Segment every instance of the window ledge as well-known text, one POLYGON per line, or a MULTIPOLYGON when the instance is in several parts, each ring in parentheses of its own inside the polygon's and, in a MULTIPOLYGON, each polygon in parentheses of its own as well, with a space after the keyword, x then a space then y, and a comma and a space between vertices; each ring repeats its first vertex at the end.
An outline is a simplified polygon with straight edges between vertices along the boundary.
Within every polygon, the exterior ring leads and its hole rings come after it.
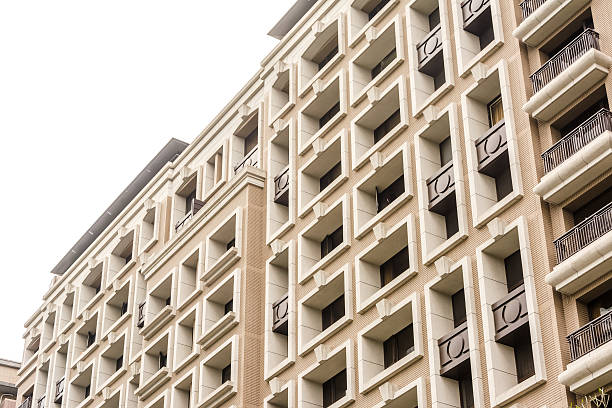
POLYGON ((113 282, 116 281, 120 280, 130 269, 136 265, 136 257, 134 257, 128 262, 113 276, 111 278, 106 284, 107 284, 107 289, 111 289, 113 285, 113 282))
POLYGON ((154 374, 134 391, 134 394, 140 398, 138 399, 145 400, 150 396, 156 391, 164 384, 169 381, 171 377, 168 367, 163 367, 154 374))
POLYGON ((491 407, 502 407, 523 395, 529 392, 538 386, 546 382, 546 378, 539 378, 536 374, 528 379, 520 383, 515 385, 506 391, 499 395, 495 396, 491 395, 491 407))
POLYGON ((343 328, 353 321, 352 317, 345 315, 305 344, 302 344, 302 335, 298 333, 300 348, 299 355, 302 357, 311 351, 319 345, 338 332, 343 328))
POLYGON ((230 312, 226 314, 218 321, 214 325, 204 332, 200 338, 197 341, 198 344, 201 344, 203 349, 207 349, 209 347, 235 326, 239 323, 236 313, 234 311, 230 311, 230 312))
MULTIPOLYGON (((390 0, 388 4, 383 7, 370 21, 354 35, 349 40, 349 47, 354 48, 358 43, 365 35, 365 32, 371 27, 377 24, 388 14, 395 5, 399 3, 399 0, 390 0)), ((349 20, 349 29, 352 25, 349 20)))
MULTIPOLYGON (((354 402, 354 397, 347 395, 346 395, 328 407, 329 408, 342 408, 347 406, 354 402)), ((352 385, 348 385, 349 388, 352 385)), ((348 394, 350 390, 347 390, 348 394)))
POLYGON ((59 334, 65 334, 74 326, 76 322, 75 319, 71 318, 71 320, 67 322, 65 326, 60 330, 59 334))
MULTIPOLYGON (((408 193, 409 192, 404 192, 396 199, 390 204, 381 211, 369 220, 362 226, 359 228, 356 224, 354 229, 355 231, 354 235, 356 239, 362 239, 365 235, 371 231, 374 226, 379 222, 389 217, 396 208, 400 206, 413 197, 413 195, 408 193)), ((355 215, 355 225, 357 222, 357 218, 355 215)))
MULTIPOLYGON (((361 91, 352 93, 351 96, 351 107, 356 107, 366 96, 369 90, 374 87, 378 86, 400 65, 404 62, 404 57, 399 56, 393 60, 393 62, 386 67, 372 80, 366 85, 364 87, 361 91)), ((353 69, 351 66, 351 71, 353 69)))
POLYGON ((143 336, 144 340, 150 340, 153 335, 157 333, 159 329, 172 319, 176 314, 176 309, 172 306, 168 305, 161 309, 155 317, 151 321, 147 322, 145 318, 145 323, 144 327, 139 330, 139 334, 143 336))
POLYGON ((269 234, 266 244, 269 245, 276 239, 277 239, 283 235, 292 228, 295 224, 295 221, 294 223, 291 219, 287 221, 274 232, 269 234))
POLYGON ((213 265, 206 269, 203 276, 199 279, 203 281, 206 286, 210 286, 219 276, 230 268, 234 263, 240 259, 240 252, 237 247, 233 247, 224 253, 221 257, 217 259, 213 265))
POLYGON ((177 307, 177 311, 181 311, 187 307, 193 300, 198 298, 199 295, 203 292, 202 289, 198 288, 191 293, 183 300, 181 301, 177 307))
MULTIPOLYGON (((275 122, 280 118, 281 118, 290 110, 295 106, 295 102, 294 102, 290 100, 282 107, 281 107, 277 113, 273 115, 270 112, 269 118, 269 122, 268 124, 271 128, 275 122)), ((290 84, 291 82, 291 77, 290 79, 290 84)))
POLYGON ((503 199, 492 206, 481 214, 479 216, 472 206, 474 228, 481 228, 485 226, 490 221, 506 210, 512 205, 516 202, 520 200, 523 196, 522 192, 516 191, 518 189, 516 188, 507 196, 503 199))
POLYGON ((566 369, 558 377, 558 381, 569 388, 571 392, 583 395, 589 394, 609 382, 609 377, 612 372, 612 342, 608 342, 603 345, 567 365, 566 369))
MULTIPOLYGON (((341 75, 340 78, 341 83, 340 88, 340 111, 332 118, 321 128, 317 132, 311 136, 307 140, 300 144, 298 154, 303 155, 311 148, 314 141, 319 138, 323 138, 331 129, 347 115, 346 108, 344 105, 343 100, 345 97, 343 94, 342 87, 344 75, 341 75)), ((301 127, 298 124, 298 134, 301 127)), ((298 118, 298 123, 302 119, 298 118)), ((298 138, 299 141, 299 135, 298 138)))
POLYGON ((325 267, 333 261, 350 248, 350 244, 344 241, 323 258, 316 263, 309 271, 304 273, 304 275, 299 277, 299 284, 303 284, 307 280, 314 275, 315 272, 325 267))
POLYGON ((423 357, 422 353, 419 354, 416 349, 376 375, 368 381, 362 384, 363 374, 360 378, 360 393, 364 394, 370 391, 398 373, 405 368, 419 360, 423 357))
POLYGON ((196 349, 195 345, 194 347, 194 351, 193 351, 184 359, 180 362, 176 364, 173 370, 174 375, 182 370, 199 356, 200 354, 196 349))
POLYGON ((42 352, 45 353, 49 351, 56 343, 56 336, 54 336, 46 345, 42 347, 42 352))
POLYGON ((344 174, 337 178, 324 189, 320 192, 306 204, 304 206, 300 206, 299 214, 297 215, 301 218, 304 218, 313 207, 317 203, 322 200, 326 198, 330 195, 336 190, 348 179, 348 175, 344 174))
POLYGON ((275 366, 265 371, 264 381, 269 381, 290 367, 295 363, 295 359, 288 357, 282 361, 275 366))
POLYGON ((99 339, 95 339, 97 340, 90 346, 81 353, 72 363, 72 369, 76 368, 79 362, 84 360, 91 355, 94 351, 98 349, 100 343, 99 339))
MULTIPOLYGON (((300 87, 298 91, 298 97, 303 98, 311 88, 315 81, 323 77, 328 73, 332 71, 335 66, 340 62, 345 54, 340 47, 337 54, 320 70, 305 84, 303 85, 300 84, 300 87)), ((301 83, 301 74, 299 77, 301 83)))
MULTIPOLYGON (((353 158, 352 169, 356 171, 363 167, 374 153, 383 149, 387 145, 391 142, 394 137, 408 127, 408 125, 404 120, 397 125, 390 131, 381 139, 367 150, 361 157, 355 157, 355 151, 353 147, 353 158)), ((404 103, 402 99, 403 95, 400 94, 400 105, 404 103)), ((352 143, 354 146, 355 142, 352 143)), ((408 116, 406 113, 406 117, 408 116)))
POLYGON ((93 402, 94 399, 92 395, 90 395, 90 396, 83 400, 77 407, 78 408, 83 408, 89 405, 93 402))
POLYGON ((109 334, 113 332, 131 317, 131 312, 127 312, 121 316, 104 332, 102 337, 101 340, 103 341, 107 339, 109 334))
POLYGON ((357 285, 357 296, 358 300, 357 313, 363 314, 366 312, 382 299, 392 293, 417 274, 417 271, 415 267, 410 267, 409 269, 403 272, 386 285, 381 288, 367 299, 360 301, 361 297, 360 295, 359 282, 357 285))
POLYGON ((459 76, 462 78, 466 78, 471 72, 471 69, 480 62, 488 57, 495 52, 498 48, 502 47, 504 43, 502 39, 498 39, 493 41, 482 50, 467 63, 460 67, 460 72, 459 76))
MULTIPOLYGON (((425 254, 425 249, 423 245, 423 264, 427 266, 433 264, 436 260, 444 255, 465 240, 468 236, 466 231, 461 231, 465 229, 464 227, 460 226, 460 230, 452 236, 442 243, 430 251, 425 254)), ((424 239, 421 241, 424 242, 424 239)))
POLYGON ((104 296, 104 291, 101 289, 98 293, 93 296, 83 307, 79 312, 77 316, 77 320, 82 318, 85 311, 90 310, 91 310, 96 303, 104 296))
POLYGON ((97 390, 96 395, 102 395, 104 388, 108 387, 115 383, 123 374, 127 373, 127 369, 124 364, 124 366, 111 375, 103 384, 99 386, 97 390))
POLYGON ((237 385, 232 381, 227 381, 221 385, 208 395, 206 396, 204 400, 198 403, 198 408, 213 408, 218 406, 233 396, 237 391, 237 385))
POLYGON ((453 78, 448 78, 444 84, 440 88, 435 91, 422 103, 418 106, 413 106, 413 116, 418 117, 422 114, 425 109, 439 101, 442 97, 452 90, 454 86, 453 78))
POLYGON ((147 243, 146 242, 142 248, 140 248, 139 253, 140 254, 147 252, 158 242, 158 238, 156 237, 151 238, 147 243))

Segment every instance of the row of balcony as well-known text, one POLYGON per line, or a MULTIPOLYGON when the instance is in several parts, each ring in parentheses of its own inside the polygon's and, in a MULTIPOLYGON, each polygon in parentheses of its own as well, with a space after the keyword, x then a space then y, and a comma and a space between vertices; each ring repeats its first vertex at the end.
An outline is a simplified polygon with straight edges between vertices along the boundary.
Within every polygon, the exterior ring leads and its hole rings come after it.
MULTIPOLYGON (((61 405, 64 392, 65 381, 65 377, 63 377, 55 383, 55 392, 54 403, 61 405)), ((33 401, 32 396, 27 396, 17 408, 32 408, 33 401)), ((42 395, 36 402, 36 408, 45 408, 46 396, 42 395)))

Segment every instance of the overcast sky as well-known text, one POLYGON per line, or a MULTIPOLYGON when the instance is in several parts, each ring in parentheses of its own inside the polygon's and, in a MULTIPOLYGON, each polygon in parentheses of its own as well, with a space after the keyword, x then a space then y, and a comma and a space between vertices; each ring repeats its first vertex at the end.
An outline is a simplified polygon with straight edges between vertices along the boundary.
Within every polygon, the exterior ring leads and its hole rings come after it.
POLYGON ((51 279, 50 270, 154 155, 173 137, 191 142, 198 134, 258 69, 263 58, 278 42, 265 34, 292 5, 294 0, 235 1, 147 0, 0 0, 0 172, 2 179, 0 202, 0 321, 0 357, 20 361, 22 357, 24 322, 39 306, 51 279))

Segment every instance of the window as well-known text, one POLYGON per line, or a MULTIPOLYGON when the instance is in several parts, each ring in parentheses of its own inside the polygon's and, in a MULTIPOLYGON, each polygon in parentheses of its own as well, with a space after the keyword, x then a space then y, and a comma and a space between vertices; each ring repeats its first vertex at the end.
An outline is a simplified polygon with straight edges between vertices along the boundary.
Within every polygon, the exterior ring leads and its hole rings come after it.
POLYGON ((224 305, 224 314, 226 314, 232 311, 233 311, 233 299, 229 301, 224 305))
POLYGON ((414 350, 414 333, 412 324, 410 324, 383 342, 384 364, 385 369, 397 362, 414 350))
MULTIPOLYGON (((236 175, 247 166, 259 167, 259 153, 257 148, 259 144, 259 111, 257 107, 253 112, 243 116, 243 120, 238 128, 231 137, 231 148, 230 150, 232 167, 236 175)), ((242 109, 246 111, 250 110, 249 106, 243 105, 242 109)))
POLYGON ((323 69, 338 53, 338 49, 337 38, 332 38, 329 42, 322 47, 320 51, 313 59, 314 62, 316 62, 319 70, 323 69))
POLYGON ((287 112, 295 105, 295 78, 294 65, 291 63, 285 63, 279 60, 274 67, 274 71, 272 75, 270 91, 268 102, 269 110, 268 123, 271 127, 277 119, 282 117, 287 112))
POLYGON ((93 313, 86 311, 83 316, 85 321, 77 330, 75 338, 72 363, 75 364, 79 360, 84 358, 92 352, 98 346, 99 342, 97 342, 98 320, 99 313, 97 310, 93 313))
POLYGON ((224 184, 226 177, 226 167, 224 164, 224 158, 227 153, 227 142, 215 147, 213 151, 209 155, 204 166, 203 196, 205 200, 216 192, 224 184))
POLYGON ((230 216, 220 222, 216 229, 208 235, 206 239, 205 262, 205 270, 202 279, 205 285, 209 286, 235 263, 241 256, 242 213, 242 208, 237 208, 230 216))
POLYGON ((374 130, 374 144, 378 143, 382 138, 398 125, 400 124, 401 119, 400 110, 398 109, 390 115, 385 121, 374 130))
POLYGON ((100 294, 102 285, 102 279, 104 266, 103 262, 99 262, 90 268, 89 272, 83 280, 81 285, 81 289, 79 295, 79 313, 91 307, 102 295, 100 294))
POLYGON ((126 316, 129 307, 130 279, 124 283, 122 287, 116 289, 110 299, 105 303, 104 307, 102 331, 103 337, 115 327, 122 324, 122 323, 127 317, 122 319, 122 316, 126 316))
POLYGON ((115 368, 116 371, 120 370, 123 366, 123 355, 122 355, 116 359, 115 368))
POLYGON ((332 181, 339 177, 341 174, 342 169, 341 162, 336 163, 331 169, 321 176, 319 182, 320 186, 319 190, 322 191, 328 186, 330 185, 332 181))
POLYGON ((196 197, 196 193, 195 188, 193 191, 189 192, 185 198, 185 213, 189 213, 194 207, 193 205, 196 197))
POLYGON ((159 354, 158 363, 159 361, 158 368, 161 369, 167 366, 167 354, 163 352, 160 352, 159 354))
POLYGON ((221 375, 221 382, 224 383, 231 380, 231 364, 223 368, 221 375))
POLYGON ((99 364, 96 368, 97 374, 97 384, 96 389, 99 390, 112 385, 122 374, 122 369, 128 369, 124 365, 124 355, 127 346, 126 342, 127 330, 118 336, 113 333, 109 334, 107 337, 109 344, 102 352, 100 356, 99 364))
POLYGON ((295 223, 294 207, 296 187, 294 157, 289 153, 294 151, 295 137, 294 119, 285 122, 279 119, 275 124, 275 134, 269 139, 268 150, 268 172, 273 177, 268 177, 267 186, 266 226, 267 234, 267 243, 269 243, 295 223))
POLYGON ((381 59, 380 62, 371 69, 371 80, 375 79, 385 68, 389 66, 394 62, 397 57, 397 52, 395 47, 390 52, 381 59))
POLYGON ((210 289, 204 300, 202 334, 197 342, 202 345, 202 348, 206 349, 212 345, 230 330, 239 322, 240 286, 240 269, 236 269, 231 274, 220 281, 217 285, 210 289))
POLYGON ((86 398, 90 396, 91 390, 91 385, 87 385, 86 387, 85 385, 84 393, 84 397, 86 398))
POLYGON ((68 390, 68 394, 67 398, 63 398, 63 404, 68 408, 75 408, 79 406, 84 406, 88 405, 84 401, 92 398, 91 389, 93 374, 93 362, 91 362, 85 369, 79 372, 72 380, 67 388, 68 390))
POLYGON ((345 316, 345 299, 343 294, 327 306, 321 310, 322 329, 325 330, 341 318, 345 316))
POLYGON ((225 401, 236 394, 238 385, 238 347, 239 335, 234 335, 214 350, 207 355, 200 365, 200 401, 198 406, 218 406, 219 401, 225 401))
POLYGON ((587 304, 587 308, 590 321, 594 320, 612 311, 612 288, 587 304))
POLYGON ((464 289, 461 289, 455 293, 451 296, 451 300, 453 316, 453 322, 455 328, 466 322, 466 313, 465 296, 464 289))
POLYGON ((512 291, 523 284, 524 281, 520 250, 516 251, 504 259, 504 263, 506 279, 507 284, 508 292, 512 291))
POLYGON ((119 241, 114 248, 109 256, 108 261, 107 285, 110 285, 114 280, 119 279, 126 273, 128 269, 135 265, 135 261, 133 257, 135 249, 135 229, 128 230, 121 228, 118 233, 119 241))
POLYGON ((380 272, 381 288, 388 284, 394 279, 398 277, 402 273, 409 269, 409 258, 408 247, 406 246, 386 261, 380 266, 380 272))
POLYGON ((376 25, 398 2, 397 0, 352 0, 349 9, 349 45, 354 48, 358 45, 358 41, 363 38, 368 28, 376 25))
POLYGON ((387 187, 378 192, 378 187, 376 187, 376 199, 377 213, 381 212, 398 198, 405 192, 405 183, 403 175, 399 177, 387 187))
POLYGON ((244 154, 245 156, 255 148, 256 148, 258 140, 258 128, 256 128, 252 131, 245 137, 244 142, 244 154))
POLYGON ((373 0, 375 1, 370 1, 362 10, 368 13, 368 20, 372 20, 389 2, 391 0, 373 0))
POLYGON ((439 8, 437 8, 434 10, 428 15, 429 29, 432 30, 440 24, 440 12, 439 8))
POLYGON ((201 294, 200 283, 200 276, 203 260, 201 256, 202 248, 198 246, 185 258, 180 263, 178 271, 178 308, 182 308, 191 302, 199 292, 201 294))
POLYGON ((343 242, 343 231, 342 226, 337 229, 329 234, 325 236, 321 242, 321 258, 322 258, 329 254, 329 253, 343 242))
POLYGON ((347 385, 347 379, 346 368, 333 377, 323 383, 322 387, 323 389, 323 407, 326 408, 328 407, 346 395, 347 385))
POLYGON ((196 346, 196 338, 201 319, 199 311, 199 305, 195 305, 192 309, 177 322, 175 334, 174 355, 174 364, 173 368, 174 372, 181 372, 199 353, 199 347, 196 346))
POLYGON ((487 108, 489 125, 491 127, 501 121, 504 117, 503 107, 501 95, 497 96, 497 97, 487 104, 487 108))
POLYGON ((338 102, 334 105, 326 112, 319 118, 319 128, 323 128, 340 110, 340 102, 338 102))

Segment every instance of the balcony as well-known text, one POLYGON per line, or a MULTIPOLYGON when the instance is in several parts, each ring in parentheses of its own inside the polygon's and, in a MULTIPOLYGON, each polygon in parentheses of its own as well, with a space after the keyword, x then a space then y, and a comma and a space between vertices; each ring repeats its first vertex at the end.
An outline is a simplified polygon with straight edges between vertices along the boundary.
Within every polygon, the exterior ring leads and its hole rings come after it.
POLYGON ((453 168, 453 162, 451 161, 445 165, 435 174, 426 181, 429 200, 429 210, 440 214, 446 214, 451 207, 455 205, 455 184, 453 168))
POLYGON ((519 25, 513 32, 514 37, 515 37, 530 47, 537 48, 548 38, 552 35, 565 24, 569 16, 573 16, 589 3, 589 0, 524 0, 520 4, 523 19, 519 25))
POLYGON ((466 0, 461 3, 461 7, 463 19, 463 29, 476 35, 484 30, 485 26, 490 23, 491 15, 490 0, 466 0))
POLYGON ((137 327, 139 328, 143 328, 145 324, 145 308, 146 302, 143 302, 138 305, 138 316, 137 327))
POLYGON ((281 205, 288 206, 289 187, 289 167, 287 166, 279 175, 274 178, 274 202, 281 205))
POLYGON ((584 186, 588 184, 612 167, 612 113, 606 109, 602 109, 571 132, 542 154, 544 169, 547 174, 543 176, 539 184, 534 188, 534 192, 539 195, 546 201, 558 205, 573 195, 584 186))
POLYGON ((54 402, 58 404, 61 404, 64 392, 65 386, 65 377, 62 378, 56 382, 55 389, 55 393, 54 402))
POLYGON ((193 199, 191 206, 191 210, 187 212, 183 218, 178 222, 176 223, 175 228, 175 232, 179 232, 195 215, 204 205, 204 202, 196 199, 193 199))
POLYGON ((254 148, 243 158, 239 164, 234 167, 234 173, 237 174, 243 169, 247 166, 250 166, 257 167, 259 162, 258 148, 254 148))
POLYGON ((570 295, 593 281, 606 274, 612 269, 612 220, 612 202, 607 205, 577 225, 554 241, 558 264, 553 269, 546 277, 546 282, 555 287, 557 291, 570 295))
POLYGON ((525 291, 524 285, 521 285, 493 304, 492 308, 495 331, 495 341, 512 347, 520 337, 525 334, 522 329, 528 328, 528 314, 525 291))
POLYGON ((443 64, 442 39, 442 34, 441 25, 438 25, 428 34, 422 42, 417 45, 418 65, 418 70, 430 76, 434 77, 439 70, 438 68, 443 64))
POLYGON ((508 151, 506 133, 505 121, 502 120, 489 129, 486 134, 477 139, 475 143, 478 161, 478 171, 483 174, 494 177, 502 172, 507 165, 508 161, 508 151))
POLYGON ((567 337, 569 345, 571 362, 567 365, 566 370, 559 375, 559 381, 570 388, 573 393, 588 394, 607 384, 612 373, 612 312, 608 312, 584 326, 567 337))
POLYGON ((530 76, 533 90, 533 95, 523 107, 525 111, 540 121, 548 121, 608 75, 609 69, 612 64, 612 58, 599 51, 599 36, 593 29, 586 29, 570 43, 546 62, 543 66, 530 76))
POLYGON ((37 402, 37 408, 44 408, 45 406, 45 396, 42 396, 37 402))
POLYGON ((285 294, 284 296, 273 304, 272 307, 273 322, 272 331, 278 333, 285 335, 288 335, 288 310, 289 306, 288 299, 288 294, 285 294))
POLYGON ((446 377, 456 379, 459 377, 463 365, 469 361, 469 340, 467 328, 467 321, 455 328, 449 333, 438 340, 439 353, 440 357, 440 375, 446 377))
POLYGON ((32 398, 33 397, 29 396, 17 407, 20 408, 32 408, 32 398))

